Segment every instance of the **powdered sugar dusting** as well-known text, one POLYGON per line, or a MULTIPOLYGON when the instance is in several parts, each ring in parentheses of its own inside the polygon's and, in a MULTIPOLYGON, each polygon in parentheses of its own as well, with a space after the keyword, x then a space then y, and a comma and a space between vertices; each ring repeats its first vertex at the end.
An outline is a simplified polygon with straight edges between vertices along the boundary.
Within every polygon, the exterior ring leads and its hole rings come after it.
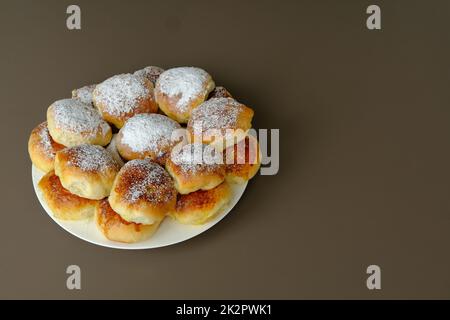
POLYGON ((177 97, 179 98, 176 104, 177 108, 182 112, 187 111, 189 103, 198 95, 202 95, 206 96, 207 90, 205 83, 210 77, 208 73, 200 68, 192 67, 179 67, 167 70, 161 74, 156 84, 157 90, 169 97, 177 97))
POLYGON ((55 154, 55 152, 52 146, 52 143, 50 134, 47 126, 47 122, 43 122, 45 123, 40 124, 38 128, 38 134, 40 139, 39 142, 42 148, 47 155, 52 159, 54 158, 55 154))
POLYGON ((182 127, 177 122, 165 116, 157 114, 138 114, 128 120, 120 131, 121 135, 121 143, 129 146, 133 152, 145 152, 143 151, 157 152, 162 148, 171 144, 171 136, 173 131, 182 127))
POLYGON ((203 132, 212 129, 216 129, 220 130, 227 129, 236 129, 238 116, 244 106, 232 98, 213 98, 204 102, 200 106, 193 110, 189 124, 195 131, 203 132))
POLYGON ((88 85, 72 91, 72 98, 77 99, 78 99, 82 102, 88 105, 92 105, 93 103, 93 99, 92 101, 93 96, 93 92, 96 86, 95 84, 91 85, 88 85))
POLYGON ((137 108, 139 101, 146 99, 152 94, 143 77, 130 74, 120 74, 112 77, 99 84, 94 91, 94 101, 96 105, 102 104, 103 110, 108 113, 115 116, 120 116, 132 112, 137 108))
POLYGON ((209 145, 201 144, 187 144, 177 152, 172 152, 171 161, 178 166, 182 170, 187 173, 196 173, 200 171, 204 172, 213 171, 217 170, 223 163, 223 158, 222 153, 217 150, 213 147, 209 145))
POLYGON ((144 199, 151 202, 163 203, 169 201, 175 197, 175 191, 172 179, 166 171, 162 167, 148 159, 138 159, 127 162, 120 172, 120 174, 125 186, 129 186, 124 191, 124 196, 130 203, 134 203, 140 199, 144 199))
POLYGON ((109 125, 104 121, 95 109, 76 99, 64 99, 54 102, 50 107, 50 111, 53 112, 55 124, 59 129, 80 133, 96 135, 99 129, 101 130, 101 134, 105 136, 110 129, 109 125))
POLYGON ((156 82, 160 75, 160 74, 164 72, 164 69, 161 68, 156 66, 149 66, 142 69, 136 71, 134 74, 135 75, 147 78, 148 80, 152 82, 152 83, 154 86, 156 82))
POLYGON ((104 172, 112 168, 119 169, 119 165, 108 151, 101 146, 95 145, 84 144, 78 146, 67 148, 61 152, 65 153, 69 160, 67 163, 68 166, 73 166, 78 168, 84 171, 95 171, 104 172))

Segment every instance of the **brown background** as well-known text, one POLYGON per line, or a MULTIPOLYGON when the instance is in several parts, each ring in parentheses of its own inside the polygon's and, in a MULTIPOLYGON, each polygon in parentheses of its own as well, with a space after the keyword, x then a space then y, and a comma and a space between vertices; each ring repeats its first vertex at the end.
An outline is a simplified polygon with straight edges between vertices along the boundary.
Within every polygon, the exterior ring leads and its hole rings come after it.
POLYGON ((449 188, 450 52, 449 33, 450 3, 446 1, 82 1, 75 1, 82 7, 82 31, 67 31, 65 9, 72 1, 15 1, 0 2, 0 82, 2 124, 0 128, 2 140, 0 250, 0 298, 380 298, 450 298, 450 217, 449 188), (131 71, 152 64, 164 67, 193 65, 205 68, 240 100, 256 110, 255 127, 281 129, 281 169, 277 176, 259 176, 251 182, 243 198, 227 218, 209 231, 187 242, 161 249, 142 251, 122 251, 95 246, 75 238, 57 226, 40 207, 33 190, 26 145, 30 130, 44 119, 47 106, 55 100, 69 96, 71 89, 104 79, 114 74, 131 71), (366 8, 373 2, 382 7, 382 31, 370 31, 365 28, 366 8), (65 269, 70 263, 82 267, 82 291, 67 291, 65 269), (366 267, 372 263, 382 267, 382 291, 369 291, 366 287, 366 267))

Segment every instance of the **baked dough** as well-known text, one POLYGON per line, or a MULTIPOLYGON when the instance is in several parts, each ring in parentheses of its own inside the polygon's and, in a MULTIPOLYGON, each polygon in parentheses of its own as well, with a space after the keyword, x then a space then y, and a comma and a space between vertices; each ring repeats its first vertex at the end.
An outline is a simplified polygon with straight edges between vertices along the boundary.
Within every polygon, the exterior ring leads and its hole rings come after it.
POLYGON ((222 159, 222 154, 212 147, 207 145, 197 144, 187 144, 180 149, 179 152, 172 152, 171 156, 166 163, 166 169, 173 178, 177 191, 182 194, 187 194, 199 190, 208 190, 213 188, 222 183, 225 177, 225 166, 222 159))
POLYGON ((109 196, 115 177, 119 171, 120 165, 114 159, 112 155, 101 146, 93 145, 79 145, 81 146, 70 147, 62 150, 56 153, 55 162, 55 174, 60 178, 62 185, 72 193, 84 198, 98 200, 109 196))
POLYGON ((56 152, 65 148, 64 146, 55 142, 50 135, 47 126, 47 122, 43 122, 33 129, 30 135, 28 143, 28 147, 29 155, 33 164, 40 170, 46 173, 54 169, 54 160, 56 152))
POLYGON ((141 76, 146 78, 155 86, 157 80, 162 72, 164 72, 164 69, 161 68, 156 66, 149 66, 142 69, 138 70, 134 72, 134 75, 141 76))
POLYGON ((111 193, 109 197, 109 202, 114 211, 118 213, 124 219, 129 222, 145 224, 153 224, 159 222, 170 212, 174 211, 176 200, 176 189, 174 188, 173 181, 168 173, 159 165, 148 159, 137 159, 128 162, 123 166, 116 177, 111 193))
POLYGON ((154 161, 164 165, 167 157, 169 156, 172 149, 182 138, 171 140, 173 130, 181 129, 181 126, 173 120, 163 115, 157 114, 139 114, 129 119, 120 130, 117 136, 117 148, 121 156, 126 160, 141 159, 148 157, 154 161))
POLYGON ((231 98, 213 98, 204 102, 192 112, 191 117, 188 123, 187 128, 190 140, 199 143, 211 143, 215 146, 220 149, 230 146, 246 137, 248 131, 251 127, 251 122, 254 114, 253 110, 231 98))
POLYGON ((90 106, 93 106, 93 102, 92 98, 93 96, 93 92, 96 86, 95 84, 91 85, 84 86, 78 89, 74 89, 72 92, 72 97, 73 99, 77 99, 86 104, 90 106))
POLYGON ((98 228, 108 240, 129 243, 136 243, 150 238, 158 228, 160 222, 157 222, 151 225, 138 224, 124 220, 123 218, 112 209, 107 199, 105 199, 98 202, 95 213, 95 222, 98 228))
POLYGON ((56 142, 68 147, 83 144, 96 144, 104 146, 110 142, 112 135, 111 127, 104 121, 96 110, 77 99, 63 99, 55 102, 47 109, 47 123, 50 134, 56 142))
POLYGON ((45 202, 51 210, 55 218, 66 220, 80 220, 89 218, 94 215, 96 206, 98 201, 83 198, 71 193, 62 186, 59 178, 55 175, 54 171, 51 171, 42 177, 38 184, 38 186, 42 193, 45 202))
POLYGON ((261 162, 261 154, 258 142, 256 138, 250 135, 247 136, 247 137, 236 144, 226 149, 223 154, 224 156, 224 162, 226 165, 226 180, 231 183, 243 183, 253 178, 260 168, 261 162))
POLYGON ((154 100, 152 83, 144 77, 131 74, 120 74, 112 77, 97 85, 93 93, 93 98, 94 104, 106 121, 113 124, 120 129, 128 119, 137 114, 144 113, 154 113, 158 111, 158 106, 154 100))
POLYGON ((231 195, 231 190, 227 182, 224 182, 216 187, 207 191, 201 190, 184 195, 179 195, 177 200, 176 209, 172 216, 179 222, 185 224, 203 224, 212 218, 230 201, 231 195))
POLYGON ((194 67, 179 67, 164 71, 159 77, 156 83, 155 90, 155 98, 160 108, 166 115, 180 123, 186 123, 190 117, 191 111, 201 104, 207 98, 209 93, 214 89, 215 85, 210 75, 202 69, 194 67))

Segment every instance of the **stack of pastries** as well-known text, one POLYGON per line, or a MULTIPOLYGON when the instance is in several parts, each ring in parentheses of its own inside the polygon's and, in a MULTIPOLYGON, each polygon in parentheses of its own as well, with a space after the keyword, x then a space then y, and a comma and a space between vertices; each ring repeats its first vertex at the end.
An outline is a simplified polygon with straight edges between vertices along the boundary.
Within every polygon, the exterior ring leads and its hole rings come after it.
POLYGON ((87 85, 72 91, 72 97, 56 101, 48 107, 46 120, 31 131, 28 145, 29 155, 34 166, 45 174, 38 183, 44 200, 56 218, 64 220, 77 220, 93 218, 98 228, 108 240, 131 243, 147 240, 167 216, 183 224, 205 224, 227 205, 232 195, 230 184, 244 183, 253 177, 259 169, 261 157, 257 140, 248 133, 254 113, 252 109, 236 101, 224 87, 216 87, 211 76, 204 70, 194 67, 179 67, 166 70, 152 65, 133 73, 116 75, 98 84, 87 85))

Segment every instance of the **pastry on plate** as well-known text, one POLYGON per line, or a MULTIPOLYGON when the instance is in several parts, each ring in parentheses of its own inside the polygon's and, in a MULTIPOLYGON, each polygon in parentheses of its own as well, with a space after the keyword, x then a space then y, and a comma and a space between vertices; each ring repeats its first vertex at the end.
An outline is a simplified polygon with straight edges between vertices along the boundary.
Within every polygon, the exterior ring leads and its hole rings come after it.
POLYGON ((67 147, 83 144, 95 144, 104 146, 110 142, 112 135, 111 127, 104 121, 96 110, 77 99, 63 99, 55 102, 47 109, 47 123, 50 134, 56 142, 67 147))
POLYGON ((190 117, 191 112, 206 99, 215 86, 214 82, 209 74, 202 69, 194 67, 177 67, 165 71, 161 74, 156 82, 155 91, 155 97, 158 104, 161 109, 166 115, 180 123, 186 123, 190 117))
POLYGON ((242 104, 231 98, 213 98, 203 103, 193 111, 189 120, 187 127, 188 133, 191 141, 207 143, 211 143, 219 148, 224 148, 228 145, 232 145, 244 138, 251 127, 251 123, 254 113, 252 109, 242 104))
POLYGON ((258 142, 256 138, 250 135, 236 144, 227 148, 223 153, 226 170, 226 180, 231 183, 243 183, 253 178, 260 168, 261 162, 261 154, 258 142))
POLYGON ((42 193, 44 200, 56 218, 64 220, 80 220, 89 218, 94 215, 96 206, 98 201, 83 198, 73 194, 63 187, 58 176, 55 175, 54 171, 51 171, 42 177, 38 184, 39 189, 42 193))
POLYGON ((125 221, 144 224, 152 224, 160 222, 168 213, 173 211, 175 206, 177 193, 170 175, 159 165, 153 162, 149 159, 136 159, 128 162, 123 166, 117 175, 110 195, 108 199, 112 209, 120 215, 125 221))
POLYGON ((166 163, 166 169, 174 179, 175 187, 179 193, 184 194, 190 193, 199 190, 208 190, 213 188, 222 183, 225 177, 225 166, 222 159, 222 154, 212 147, 208 145, 198 144, 187 144, 177 151, 172 152, 171 156, 166 163))
POLYGON ((172 215, 178 222, 185 224, 203 224, 212 218, 230 201, 231 195, 231 189, 227 182, 223 182, 223 183, 210 190, 201 190, 184 195, 179 195, 177 200, 176 209, 172 215))
POLYGON ((59 144, 53 140, 48 131, 47 122, 43 122, 33 129, 30 135, 28 143, 28 147, 29 155, 33 164, 42 171, 46 173, 54 169, 54 160, 56 152, 65 148, 63 145, 59 144))
POLYGON ((112 77, 97 85, 93 93, 93 98, 94 104, 106 121, 113 124, 120 129, 128 119, 137 114, 144 113, 154 113, 158 111, 158 106, 154 100, 153 91, 153 84, 147 78, 131 74, 120 74, 112 77))
POLYGON ((160 222, 155 222, 154 224, 148 225, 140 224, 126 221, 112 209, 107 199, 103 199, 98 202, 95 213, 95 223, 104 236, 110 240, 127 243, 136 243, 150 238, 158 228, 160 222))
POLYGON ((115 177, 119 171, 120 166, 110 153, 104 148, 100 146, 87 144, 66 148, 56 153, 55 162, 55 173, 60 179, 63 186, 72 193, 84 198, 96 200, 102 199, 109 196, 115 177))
POLYGON ((172 139, 172 135, 173 131, 181 129, 181 126, 175 121, 163 115, 157 114, 139 114, 129 119, 120 130, 117 136, 117 148, 121 156, 126 160, 141 159, 148 157, 154 161, 164 165, 164 164, 172 149, 181 139, 172 139))

